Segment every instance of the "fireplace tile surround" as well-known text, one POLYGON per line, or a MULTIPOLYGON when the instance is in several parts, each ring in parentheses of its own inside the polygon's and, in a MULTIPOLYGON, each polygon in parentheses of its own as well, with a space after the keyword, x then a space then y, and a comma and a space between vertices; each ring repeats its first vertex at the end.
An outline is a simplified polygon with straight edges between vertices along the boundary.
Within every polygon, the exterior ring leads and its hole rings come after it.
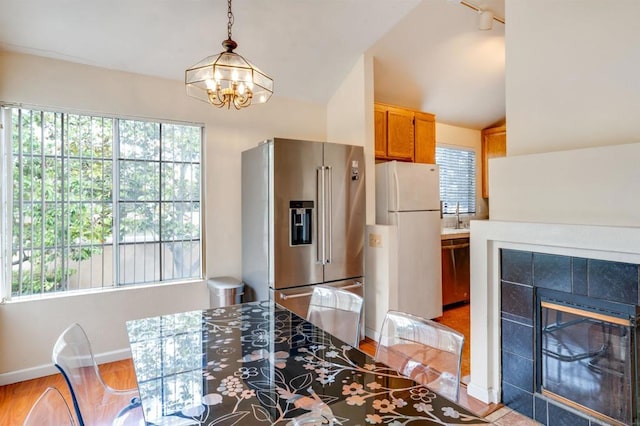
POLYGON ((534 361, 533 352, 535 348, 534 315, 535 287, 543 288, 597 298, 608 298, 625 303, 639 304, 640 227, 624 227, 494 221, 471 221, 471 342, 471 378, 468 388, 469 394, 486 402, 501 402, 546 425, 587 425, 605 424, 535 393, 534 361), (614 272, 618 277, 614 283, 610 280, 614 272))
POLYGON ((536 299, 533 292, 537 288, 546 288, 568 294, 584 295, 592 298, 638 305, 639 275, 640 269, 637 264, 633 264, 506 249, 502 249, 500 257, 501 261, 501 316, 502 402, 509 407, 545 425, 577 425, 602 424, 597 421, 577 414, 547 399, 536 393, 535 318, 536 299))

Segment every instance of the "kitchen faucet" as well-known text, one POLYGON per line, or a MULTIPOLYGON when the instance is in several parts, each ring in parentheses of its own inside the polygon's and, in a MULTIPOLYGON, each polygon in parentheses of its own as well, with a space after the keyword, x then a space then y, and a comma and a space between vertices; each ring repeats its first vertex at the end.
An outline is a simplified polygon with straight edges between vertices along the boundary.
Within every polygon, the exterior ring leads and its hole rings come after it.
POLYGON ((455 229, 461 229, 462 227, 462 221, 460 218, 460 203, 458 202, 457 201, 455 213, 456 215, 456 225, 455 229))

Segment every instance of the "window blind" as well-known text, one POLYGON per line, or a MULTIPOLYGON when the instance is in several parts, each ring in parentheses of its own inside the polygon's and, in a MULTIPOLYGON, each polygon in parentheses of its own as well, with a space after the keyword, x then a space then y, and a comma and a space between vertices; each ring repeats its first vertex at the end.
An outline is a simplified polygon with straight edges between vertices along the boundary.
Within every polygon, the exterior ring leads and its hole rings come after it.
POLYGON ((440 172, 440 198, 443 203, 443 213, 448 214, 455 214, 459 203, 459 213, 470 214, 475 213, 476 207, 475 197, 476 193, 476 166, 475 151, 468 149, 436 146, 436 162, 439 166, 440 172))

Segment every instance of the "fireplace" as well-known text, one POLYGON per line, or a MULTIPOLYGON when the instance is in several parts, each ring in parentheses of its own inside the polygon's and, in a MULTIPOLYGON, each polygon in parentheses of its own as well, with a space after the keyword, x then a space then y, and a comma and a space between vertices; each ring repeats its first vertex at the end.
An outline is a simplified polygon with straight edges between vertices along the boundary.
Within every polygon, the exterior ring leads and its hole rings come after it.
POLYGON ((612 424, 635 424, 637 419, 635 408, 637 375, 636 368, 637 316, 633 305, 615 303, 540 289, 537 291, 536 350, 536 389, 544 396, 612 424))
POLYGON ((519 250, 500 249, 501 313, 501 352, 502 402, 544 424, 551 425, 607 424, 634 425, 640 424, 638 412, 638 350, 637 343, 639 307, 638 302, 640 265, 519 250))

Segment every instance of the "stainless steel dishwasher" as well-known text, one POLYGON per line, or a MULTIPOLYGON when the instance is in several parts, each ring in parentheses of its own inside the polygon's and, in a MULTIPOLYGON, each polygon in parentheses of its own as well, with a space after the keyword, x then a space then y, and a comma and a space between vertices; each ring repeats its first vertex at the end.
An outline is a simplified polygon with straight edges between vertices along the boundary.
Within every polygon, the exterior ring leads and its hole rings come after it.
POLYGON ((442 250, 441 254, 442 264, 442 285, 443 305, 445 306, 462 302, 469 302, 470 298, 470 261, 469 238, 455 238, 453 239, 442 240, 442 250))

